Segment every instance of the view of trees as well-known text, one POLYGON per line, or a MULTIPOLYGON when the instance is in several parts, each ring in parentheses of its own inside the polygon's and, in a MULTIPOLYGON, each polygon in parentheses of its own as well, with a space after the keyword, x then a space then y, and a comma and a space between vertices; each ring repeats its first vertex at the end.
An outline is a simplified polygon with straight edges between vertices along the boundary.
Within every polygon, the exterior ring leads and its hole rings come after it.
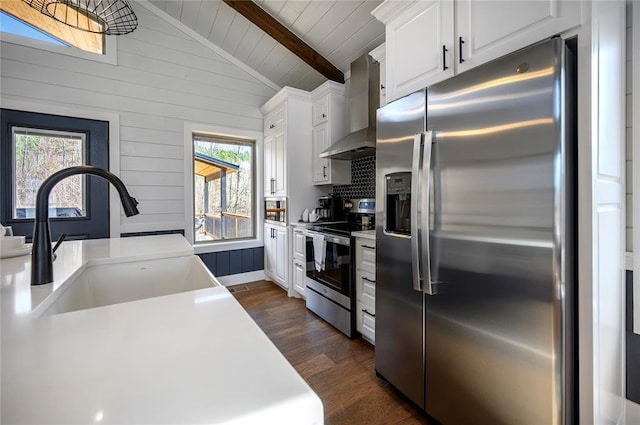
MULTIPOLYGON (((194 144, 194 151, 239 166, 237 171, 227 174, 226 183, 227 205, 226 212, 243 215, 251 216, 253 204, 252 195, 252 145, 247 143, 238 143, 195 139, 194 144)), ((220 181, 209 182, 209 213, 219 214, 221 206, 220 181)), ((204 212, 204 178, 195 175, 196 179, 194 187, 196 214, 204 212)))
MULTIPOLYGON (((66 167, 78 165, 83 165, 84 142, 82 137, 66 136, 44 133, 21 132, 15 134, 15 210, 34 208, 37 190, 43 180, 55 172, 66 167)), ((84 211, 83 190, 84 180, 82 176, 72 176, 57 184, 51 193, 49 200, 49 207, 75 208, 84 211)))

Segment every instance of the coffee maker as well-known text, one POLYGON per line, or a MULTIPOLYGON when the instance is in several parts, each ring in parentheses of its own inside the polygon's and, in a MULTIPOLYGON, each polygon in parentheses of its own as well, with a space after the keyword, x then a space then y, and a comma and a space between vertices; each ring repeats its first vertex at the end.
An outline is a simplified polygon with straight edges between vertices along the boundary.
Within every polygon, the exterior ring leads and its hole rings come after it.
POLYGON ((343 201, 341 197, 333 194, 322 196, 318 201, 319 207, 315 209, 319 221, 341 221, 345 220, 345 214, 343 201))

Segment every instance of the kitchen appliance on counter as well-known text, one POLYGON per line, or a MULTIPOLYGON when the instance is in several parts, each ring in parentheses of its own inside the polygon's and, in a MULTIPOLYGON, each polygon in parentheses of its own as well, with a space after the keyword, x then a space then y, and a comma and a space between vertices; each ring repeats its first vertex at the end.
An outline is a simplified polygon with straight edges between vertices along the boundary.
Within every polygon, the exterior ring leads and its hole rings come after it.
POLYGON ((318 201, 319 208, 316 208, 317 221, 341 221, 345 220, 345 216, 344 203, 341 197, 333 194, 330 194, 322 197, 318 201))
POLYGON ((575 57, 563 39, 554 38, 471 70, 386 105, 378 110, 376 241, 376 372, 442 424, 571 424, 576 422, 576 250, 575 89, 575 57))
POLYGON ((265 207, 264 212, 265 222, 275 224, 287 225, 287 197, 265 197, 264 201, 265 207))
POLYGON ((356 328, 354 276, 354 255, 355 239, 351 233, 356 231, 367 230, 375 223, 375 199, 356 199, 345 202, 349 207, 345 222, 319 224, 309 227, 306 232, 307 253, 305 282, 306 286, 306 307, 312 311, 346 335, 351 338, 357 335, 356 328))

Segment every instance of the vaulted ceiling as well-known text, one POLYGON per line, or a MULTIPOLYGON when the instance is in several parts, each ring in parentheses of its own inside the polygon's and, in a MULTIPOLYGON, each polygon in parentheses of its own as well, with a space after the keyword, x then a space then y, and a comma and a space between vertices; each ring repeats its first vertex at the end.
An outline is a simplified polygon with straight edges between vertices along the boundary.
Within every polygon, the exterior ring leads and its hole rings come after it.
MULTIPOLYGON (((326 78, 228 5, 220 0, 150 0, 154 5, 267 78, 279 86, 288 86, 311 91, 328 79, 326 78)), ((377 0, 340 0, 336 1, 322 0, 254 0, 257 4, 332 64, 344 73, 348 72, 352 61, 384 42, 384 26, 370 14, 382 2, 377 0)))

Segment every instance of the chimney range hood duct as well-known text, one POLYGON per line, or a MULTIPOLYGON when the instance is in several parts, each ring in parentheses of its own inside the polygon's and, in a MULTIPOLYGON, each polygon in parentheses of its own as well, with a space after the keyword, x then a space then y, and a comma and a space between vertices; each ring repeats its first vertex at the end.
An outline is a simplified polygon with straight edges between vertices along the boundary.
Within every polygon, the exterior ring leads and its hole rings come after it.
POLYGON ((376 111, 379 105, 379 64, 371 59, 367 53, 351 63, 350 88, 351 92, 350 107, 350 133, 318 155, 322 158, 349 160, 374 155, 376 143, 376 111))

